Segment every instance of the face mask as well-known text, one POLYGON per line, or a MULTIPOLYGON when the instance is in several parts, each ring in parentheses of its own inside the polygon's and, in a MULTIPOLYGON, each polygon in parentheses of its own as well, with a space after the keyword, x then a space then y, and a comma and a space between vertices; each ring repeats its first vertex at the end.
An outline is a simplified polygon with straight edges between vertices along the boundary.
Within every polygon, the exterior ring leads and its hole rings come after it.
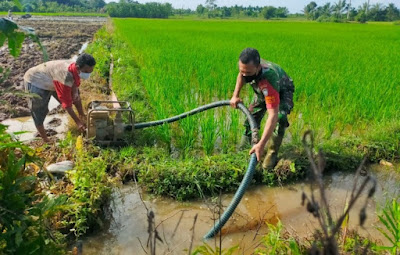
POLYGON ((81 77, 79 78, 85 79, 83 80, 89 79, 89 78, 91 74, 92 73, 88 73, 80 72, 79 76, 81 77))
POLYGON ((262 70, 261 69, 257 75, 257 73, 253 75, 249 76, 243 76, 244 79, 246 83, 250 83, 254 81, 256 81, 256 82, 261 78, 262 74, 262 70))
POLYGON ((257 76, 255 73, 254 75, 248 76, 243 76, 244 79, 246 83, 250 83, 257 78, 257 76))

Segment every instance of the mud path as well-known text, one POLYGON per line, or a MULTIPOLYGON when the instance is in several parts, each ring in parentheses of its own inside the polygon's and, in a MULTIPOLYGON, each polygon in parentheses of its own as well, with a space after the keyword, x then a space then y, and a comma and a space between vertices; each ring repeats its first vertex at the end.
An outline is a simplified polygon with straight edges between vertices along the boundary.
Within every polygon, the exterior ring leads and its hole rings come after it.
MULTIPOLYGON (((68 59, 77 54, 85 42, 91 41, 96 31, 105 23, 106 19, 101 17, 97 19, 80 17, 78 18, 70 17, 62 19, 45 17, 25 20, 19 20, 16 22, 20 25, 34 28, 42 43, 47 49, 49 60, 64 59, 68 59)), ((26 38, 23 45, 20 56, 15 58, 10 55, 7 47, 0 47, 0 66, 5 69, 9 70, 8 78, 4 82, 0 83, 0 121, 10 118, 28 116, 29 112, 26 101, 23 95, 19 95, 18 92, 23 90, 23 77, 25 72, 30 68, 43 62, 43 55, 38 46, 31 39, 26 38)))

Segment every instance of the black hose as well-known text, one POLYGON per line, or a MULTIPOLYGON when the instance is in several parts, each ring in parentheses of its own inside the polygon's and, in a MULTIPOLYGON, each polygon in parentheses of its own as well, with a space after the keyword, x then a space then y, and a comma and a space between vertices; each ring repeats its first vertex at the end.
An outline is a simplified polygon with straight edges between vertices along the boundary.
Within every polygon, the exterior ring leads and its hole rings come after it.
MULTIPOLYGON (((204 239, 208 239, 214 237, 220 230, 228 220, 231 216, 239 203, 251 181, 254 173, 257 162, 256 156, 253 152, 248 167, 243 179, 230 204, 221 216, 219 221, 215 222, 214 226, 210 230, 204 237, 204 239)), ((210 109, 218 107, 231 105, 229 100, 225 100, 223 101, 219 101, 202 106, 194 109, 188 112, 169 118, 157 121, 148 122, 135 124, 133 128, 138 129, 160 125, 180 120, 187 117, 204 111, 210 109)), ((258 137, 258 130, 256 127, 256 123, 252 115, 243 103, 238 103, 238 107, 246 116, 249 122, 251 128, 252 134, 252 143, 255 143, 258 137)))
MULTIPOLYGON (((168 118, 156 121, 146 122, 145 122, 134 124, 134 128, 136 129, 140 129, 155 126, 173 122, 180 120, 187 117, 204 111, 210 109, 223 106, 229 106, 231 101, 227 100, 221 100, 223 101, 219 101, 215 102, 202 106, 199 107, 187 112, 168 118)), ((248 119, 251 129, 253 130, 256 126, 255 120, 249 111, 244 105, 243 103, 238 103, 238 108, 245 114, 247 119, 248 119)))

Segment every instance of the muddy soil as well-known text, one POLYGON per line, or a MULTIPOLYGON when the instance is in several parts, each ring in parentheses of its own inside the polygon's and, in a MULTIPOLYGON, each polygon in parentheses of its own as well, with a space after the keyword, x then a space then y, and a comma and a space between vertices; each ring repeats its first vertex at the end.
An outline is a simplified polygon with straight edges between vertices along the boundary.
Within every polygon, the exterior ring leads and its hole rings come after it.
MULTIPOLYGON (((92 40, 93 36, 98 29, 105 23, 106 19, 81 18, 55 19, 46 18, 38 19, 18 20, 17 23, 22 26, 32 27, 39 36, 42 43, 46 48, 50 60, 65 59, 69 59, 78 53, 84 43, 92 40)), ((43 62, 43 55, 38 46, 31 39, 26 38, 23 45, 20 56, 16 58, 12 57, 9 53, 8 48, 4 46, 0 48, 0 66, 5 69, 9 69, 9 74, 6 80, 0 83, 0 122, 8 118, 20 117, 29 115, 29 111, 25 97, 17 92, 24 91, 23 80, 24 73, 30 68, 43 62)))

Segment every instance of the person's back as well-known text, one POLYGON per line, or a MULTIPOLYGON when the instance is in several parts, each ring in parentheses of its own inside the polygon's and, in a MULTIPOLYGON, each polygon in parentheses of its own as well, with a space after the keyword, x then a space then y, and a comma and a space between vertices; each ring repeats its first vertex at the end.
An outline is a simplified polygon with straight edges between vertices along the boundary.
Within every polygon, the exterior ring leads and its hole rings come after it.
POLYGON ((55 89, 53 81, 58 81, 70 87, 72 86, 74 81, 73 78, 72 73, 68 71, 68 66, 75 62, 72 60, 55 60, 53 61, 49 61, 36 66, 31 68, 26 72, 24 76, 24 80, 28 83, 30 83, 36 87, 46 90, 51 91, 55 91, 55 89))
POLYGON ((81 83, 81 79, 88 79, 96 63, 94 58, 91 55, 83 53, 77 58, 76 62, 72 60, 56 60, 47 62, 31 68, 25 73, 24 78, 25 87, 27 91, 32 94, 36 94, 36 96, 28 98, 28 104, 36 127, 40 135, 45 142, 49 142, 43 123, 48 113, 48 105, 50 97, 54 97, 62 106, 76 123, 79 130, 83 132, 86 128, 85 124, 86 118, 83 109, 79 91, 79 87, 81 83), (72 108, 74 104, 79 114, 79 118, 72 108))

